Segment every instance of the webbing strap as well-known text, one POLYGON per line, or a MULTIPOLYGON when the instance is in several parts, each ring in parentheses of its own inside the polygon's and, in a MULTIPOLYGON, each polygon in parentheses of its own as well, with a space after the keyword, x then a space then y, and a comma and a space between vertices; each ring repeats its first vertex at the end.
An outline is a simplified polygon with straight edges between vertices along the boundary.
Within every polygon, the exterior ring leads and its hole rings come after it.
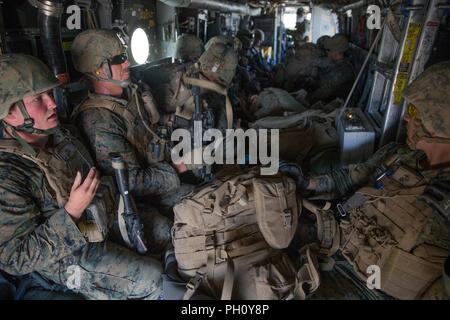
POLYGON ((216 262, 216 255, 215 238, 213 233, 211 233, 206 235, 205 240, 205 249, 207 254, 206 275, 209 280, 213 281, 214 277, 214 270, 216 262))
POLYGON ((250 245, 246 246, 239 247, 228 252, 228 255, 233 258, 235 257, 242 256, 255 252, 255 251, 263 249, 268 248, 268 244, 262 239, 259 241, 250 245))
POLYGON ((234 283, 235 274, 235 270, 234 263, 232 258, 228 256, 227 259, 227 268, 226 272, 222 289, 221 300, 231 300, 234 283))
POLYGON ((142 113, 141 106, 137 93, 134 90, 133 95, 134 95, 137 108, 139 115, 140 118, 144 126, 149 133, 153 136, 157 143, 158 142, 163 141, 150 127, 147 123, 147 122, 144 118, 142 113))
POLYGON ((90 98, 77 107, 72 114, 72 119, 75 119, 80 113, 90 109, 101 108, 106 109, 112 112, 120 117, 124 119, 129 123, 132 124, 135 118, 135 116, 129 109, 124 106, 118 106, 118 102, 110 101, 114 103, 106 103, 102 100, 97 98, 90 98))
POLYGON ((190 300, 195 293, 198 289, 204 278, 204 273, 197 272, 196 276, 190 279, 186 286, 187 289, 184 295, 183 296, 182 300, 190 300))
POLYGON ((308 293, 312 293, 319 287, 320 283, 320 278, 318 270, 318 265, 316 257, 312 254, 311 246, 307 245, 301 249, 299 253, 305 257, 306 257, 306 261, 297 273, 295 295, 297 300, 305 300, 306 294, 303 288, 303 284, 308 284, 309 288, 308 293))
POLYGON ((320 246, 320 253, 328 256, 332 256, 339 249, 340 241, 340 229, 336 221, 333 216, 326 211, 318 207, 307 200, 303 198, 303 203, 304 207, 315 214, 317 222, 317 232, 319 240, 321 241, 320 246))
POLYGON ((185 76, 183 76, 183 81, 187 84, 193 86, 198 86, 198 87, 213 91, 224 96, 225 96, 226 102, 227 127, 227 128, 231 129, 233 125, 233 111, 230 99, 229 99, 226 88, 219 85, 213 82, 205 80, 192 78, 185 76))

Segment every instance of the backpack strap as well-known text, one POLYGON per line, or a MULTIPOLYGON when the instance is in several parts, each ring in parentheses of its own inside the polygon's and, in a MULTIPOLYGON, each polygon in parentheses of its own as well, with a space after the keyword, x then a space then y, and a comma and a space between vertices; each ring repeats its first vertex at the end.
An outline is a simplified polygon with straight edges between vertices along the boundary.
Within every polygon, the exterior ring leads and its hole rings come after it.
POLYGON ((340 229, 334 217, 328 210, 318 207, 307 200, 303 198, 302 202, 304 207, 311 211, 316 216, 317 224, 317 232, 318 238, 320 242, 320 248, 319 253, 324 255, 330 257, 338 251, 340 243, 340 229))
POLYGON ((320 283, 319 267, 315 251, 318 249, 313 246, 315 245, 307 245, 300 249, 299 253, 301 257, 306 261, 297 273, 295 292, 295 298, 298 300, 306 300, 306 295, 315 291, 319 287, 320 283), (307 293, 304 289, 304 284, 308 284, 309 288, 307 293))
POLYGON ((106 109, 112 112, 121 118, 125 120, 130 124, 134 123, 135 116, 129 109, 121 105, 117 102, 111 100, 107 100, 95 97, 90 97, 86 99, 86 100, 76 107, 71 116, 72 120, 75 120, 79 114, 87 110, 98 108, 106 109))
POLYGON ((193 86, 197 86, 204 89, 210 90, 219 94, 225 96, 226 102, 227 128, 231 129, 233 125, 233 110, 232 105, 227 93, 227 89, 213 82, 201 79, 197 79, 188 77, 183 75, 183 82, 189 85, 193 86))

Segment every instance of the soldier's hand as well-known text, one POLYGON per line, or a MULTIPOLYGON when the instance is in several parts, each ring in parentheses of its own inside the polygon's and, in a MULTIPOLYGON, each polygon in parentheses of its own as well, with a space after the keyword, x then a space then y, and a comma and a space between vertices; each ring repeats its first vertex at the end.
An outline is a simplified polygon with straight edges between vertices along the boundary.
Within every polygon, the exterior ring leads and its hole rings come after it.
POLYGON ((188 171, 188 169, 185 163, 183 162, 176 162, 178 163, 172 162, 172 165, 179 175, 180 174, 181 174, 187 171, 188 171))
POLYGON ((70 216, 76 220, 80 218, 86 209, 92 201, 100 184, 100 180, 95 168, 91 168, 87 176, 83 182, 82 177, 80 172, 77 172, 76 177, 72 186, 69 198, 65 206, 65 210, 69 213, 70 216))
POLYGON ((297 187, 299 191, 303 191, 306 190, 309 185, 309 179, 306 178, 303 173, 301 169, 297 164, 293 163, 289 163, 282 160, 279 165, 279 172, 280 172, 285 175, 292 178, 296 183, 297 187))

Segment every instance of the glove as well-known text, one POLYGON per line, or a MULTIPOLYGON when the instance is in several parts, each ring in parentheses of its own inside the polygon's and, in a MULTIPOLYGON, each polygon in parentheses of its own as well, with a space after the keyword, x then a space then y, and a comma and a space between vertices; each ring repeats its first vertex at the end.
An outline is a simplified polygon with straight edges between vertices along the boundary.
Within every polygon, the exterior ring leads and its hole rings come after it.
POLYGON ((448 220, 450 221, 450 181, 437 180, 433 182, 427 186, 420 198, 421 199, 434 209, 436 210, 448 220))
POLYGON ((296 183, 297 189, 300 190, 306 190, 307 187, 309 183, 309 179, 306 178, 303 174, 301 168, 297 164, 293 163, 289 163, 284 161, 280 161, 279 166, 279 172, 293 179, 296 183))

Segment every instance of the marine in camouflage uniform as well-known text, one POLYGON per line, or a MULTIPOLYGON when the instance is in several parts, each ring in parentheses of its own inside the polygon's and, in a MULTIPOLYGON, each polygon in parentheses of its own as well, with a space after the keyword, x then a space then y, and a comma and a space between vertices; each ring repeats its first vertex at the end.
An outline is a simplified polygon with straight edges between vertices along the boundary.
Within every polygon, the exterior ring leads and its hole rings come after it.
MULTIPOLYGON (((108 241, 96 242, 88 242, 93 240, 82 226, 83 215, 76 221, 66 207, 72 197, 73 183, 78 172, 85 177, 94 164, 87 151, 75 136, 56 122, 51 129, 37 129, 34 123, 41 123, 43 116, 47 117, 56 106, 47 93, 60 84, 44 64, 34 57, 16 54, 0 56, 0 118, 6 128, 2 133, 0 141, 0 175, 2 182, 0 189, 0 269, 12 276, 23 276, 32 273, 37 273, 47 281, 66 287, 69 282, 75 286, 70 288, 89 299, 156 299, 160 296, 162 288, 162 268, 160 263, 148 257, 143 257, 119 245, 108 241), (8 113, 15 104, 25 120, 22 125, 13 126, 8 113), (25 141, 25 136, 35 138, 49 136, 45 147, 38 147, 25 141), (31 118, 28 112, 34 111, 35 103, 40 103, 39 108, 46 108, 47 113, 40 114, 40 118, 31 118), (27 104, 22 100, 29 97, 36 97, 31 104, 27 104)), ((113 185, 106 183, 108 179, 103 179, 92 202, 96 204, 100 211, 113 217, 116 213, 115 200, 111 194, 113 185)), ((154 237, 152 247, 167 245, 167 239, 158 239, 154 237)))
POLYGON ((110 153, 117 153, 121 155, 128 165, 130 191, 136 197, 158 197, 163 196, 170 198, 177 195, 180 187, 180 182, 177 174, 170 164, 164 161, 166 153, 165 146, 168 137, 164 137, 164 132, 158 132, 160 116, 151 93, 148 88, 139 88, 128 79, 114 80, 112 70, 113 58, 122 57, 118 62, 123 68, 128 69, 128 62, 123 56, 125 48, 113 30, 87 30, 78 35, 75 39, 72 46, 72 56, 75 68, 90 78, 93 82, 110 84, 123 89, 122 95, 101 94, 100 92, 90 92, 88 98, 75 109, 72 116, 73 121, 77 124, 86 140, 97 164, 102 173, 109 175, 113 174, 110 153), (107 78, 100 76, 99 69, 104 69, 107 78), (102 42, 102 46, 97 45, 102 42))
POLYGON ((312 43, 306 43, 296 48, 294 55, 289 56, 285 65, 278 65, 276 68, 276 72, 274 78, 274 82, 275 86, 282 88, 290 92, 302 89, 309 91, 315 86, 317 86, 316 81, 317 82, 320 70, 324 70, 331 67, 332 63, 328 58, 324 56, 323 50, 322 50, 312 43))
POLYGON ((450 119, 447 112, 450 87, 450 61, 434 65, 424 72, 406 89, 404 96, 409 105, 406 119, 408 123, 408 145, 391 143, 380 149, 366 163, 351 165, 328 175, 314 177, 309 183, 309 189, 313 189, 319 194, 330 193, 332 198, 341 198, 339 213, 345 216, 340 222, 335 244, 342 259, 339 263, 340 267, 325 275, 326 280, 313 297, 318 298, 345 298, 347 290, 354 293, 353 298, 387 298, 379 292, 400 299, 449 299, 450 270, 447 262, 443 273, 444 262, 450 251, 450 212, 448 206, 450 195, 450 169, 449 165, 450 119), (366 289, 367 268, 371 265, 378 265, 381 270, 381 291, 366 289), (354 282, 345 284, 342 274, 348 278, 354 282), (331 285, 340 282, 339 289, 331 285), (356 291, 354 284, 360 287, 356 291))
POLYGON ((318 78, 315 89, 309 92, 307 99, 312 104, 318 101, 328 103, 337 98, 345 99, 350 91, 356 76, 355 70, 350 62, 345 58, 344 54, 349 48, 348 39, 343 35, 337 34, 331 38, 324 40, 324 47, 328 54, 329 62, 331 59, 331 64, 326 64, 319 66, 319 71, 318 78))

